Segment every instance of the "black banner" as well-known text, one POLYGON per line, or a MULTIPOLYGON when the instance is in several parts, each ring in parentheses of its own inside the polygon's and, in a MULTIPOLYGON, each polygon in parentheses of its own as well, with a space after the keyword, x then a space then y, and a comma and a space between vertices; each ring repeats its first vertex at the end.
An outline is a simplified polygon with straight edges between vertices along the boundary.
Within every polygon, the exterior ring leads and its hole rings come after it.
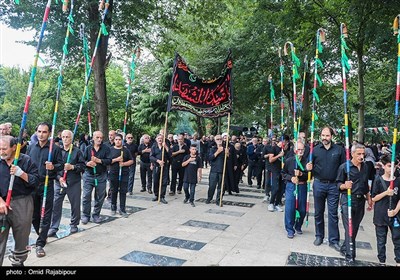
POLYGON ((179 54, 176 54, 174 65, 173 74, 167 110, 181 110, 188 111, 196 115, 203 117, 218 117, 227 115, 232 109, 233 92, 232 85, 232 61, 231 54, 229 53, 219 77, 211 79, 203 79, 198 77, 192 72, 179 54))

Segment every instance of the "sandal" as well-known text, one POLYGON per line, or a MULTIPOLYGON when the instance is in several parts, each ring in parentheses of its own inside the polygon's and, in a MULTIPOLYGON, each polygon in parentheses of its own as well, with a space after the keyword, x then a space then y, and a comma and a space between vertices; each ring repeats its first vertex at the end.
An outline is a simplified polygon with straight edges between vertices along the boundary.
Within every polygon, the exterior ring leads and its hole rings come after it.
POLYGON ((36 248, 36 256, 39 258, 41 258, 45 256, 46 254, 43 248, 44 247, 38 246, 36 248))

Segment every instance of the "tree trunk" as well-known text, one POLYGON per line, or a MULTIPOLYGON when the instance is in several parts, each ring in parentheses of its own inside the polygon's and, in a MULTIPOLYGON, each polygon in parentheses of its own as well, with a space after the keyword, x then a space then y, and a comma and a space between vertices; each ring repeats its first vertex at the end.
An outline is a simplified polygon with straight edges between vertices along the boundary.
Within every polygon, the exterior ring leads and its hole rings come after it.
POLYGON ((359 101, 358 114, 358 141, 362 143, 364 143, 365 133, 364 129, 365 127, 365 101, 364 80, 365 66, 363 61, 362 59, 363 55, 362 48, 359 49, 361 50, 357 52, 358 68, 359 68, 358 73, 358 97, 359 101))
MULTIPOLYGON (((95 114, 97 122, 97 130, 100 130, 105 136, 105 140, 108 133, 109 126, 108 115, 108 105, 106 87, 106 77, 105 73, 106 67, 106 60, 109 36, 101 35, 99 44, 97 49, 97 53, 91 56, 95 55, 95 59, 93 67, 94 83, 94 92, 95 114)), ((98 22, 101 15, 98 10, 98 4, 93 1, 89 8, 89 22, 93 23, 98 22)), ((90 30, 90 45, 93 51, 96 47, 96 43, 98 35, 99 29, 98 25, 93 24, 90 30)), ((108 31, 110 31, 112 12, 113 0, 109 0, 110 5, 105 21, 108 31)))
POLYGON ((204 135, 205 135, 204 120, 205 119, 199 116, 196 116, 197 131, 199 139, 204 135))

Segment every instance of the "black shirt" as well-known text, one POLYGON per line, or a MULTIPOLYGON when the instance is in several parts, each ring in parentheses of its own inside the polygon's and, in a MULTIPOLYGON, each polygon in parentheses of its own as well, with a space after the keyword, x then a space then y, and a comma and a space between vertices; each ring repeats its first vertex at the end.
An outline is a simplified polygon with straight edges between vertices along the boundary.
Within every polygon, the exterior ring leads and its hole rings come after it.
MULTIPOLYGON (((369 174, 367 165, 363 162, 361 165, 360 171, 350 160, 350 180, 353 182, 351 192, 354 195, 366 195, 369 191, 368 180, 369 174)), ((337 186, 341 193, 347 193, 347 190, 340 190, 340 185, 344 184, 345 181, 347 181, 346 164, 347 163, 343 163, 343 164, 339 166, 338 172, 336 180, 337 186)))
MULTIPOLYGON (((121 150, 123 150, 123 162, 128 162, 126 161, 132 160, 132 156, 130 152, 126 147, 122 147, 122 149, 118 149, 114 146, 110 148, 110 155, 111 159, 117 158, 117 157, 121 156, 121 150)), ((119 162, 115 162, 110 165, 110 171, 109 175, 110 179, 118 179, 119 175, 119 168, 120 170, 119 162)), ((129 166, 123 166, 121 172, 123 182, 124 181, 128 181, 129 175, 129 166)))
POLYGON ((225 149, 215 157, 215 155, 214 155, 217 150, 217 146, 215 146, 210 149, 209 157, 209 161, 211 168, 210 167, 210 172, 219 173, 223 173, 224 157, 224 153, 225 149))
MULTIPOLYGON (((296 159, 295 156, 293 156, 286 159, 285 162, 284 166, 282 170, 282 179, 291 182, 291 178, 295 176, 294 173, 296 163, 296 159)), ((300 182, 305 182, 307 179, 307 173, 304 169, 304 172, 298 165, 296 169, 301 171, 303 173, 301 177, 300 175, 298 178, 300 182)), ((303 155, 300 161, 305 170, 305 166, 308 160, 303 155)))
MULTIPOLYGON (((277 173, 281 172, 282 168, 282 157, 281 157, 272 162, 270 162, 270 170, 275 173, 277 173)), ((272 146, 270 146, 268 147, 269 151, 267 151, 270 155, 268 159, 270 161, 271 158, 277 156, 280 152, 281 154, 281 148, 280 148, 276 145, 272 146)))
MULTIPOLYGON (((198 156, 196 156, 196 160, 194 161, 188 162, 190 163, 183 168, 185 168, 183 182, 186 183, 193 184, 197 184, 198 180, 197 181, 198 175, 197 177, 197 172, 199 168, 202 168, 202 161, 200 157, 198 156)), ((191 156, 190 155, 186 155, 183 160, 183 162, 187 161, 191 156)))
MULTIPOLYGON (((67 184, 70 184, 78 182, 81 180, 81 173, 84 171, 85 167, 85 162, 82 151, 78 148, 74 146, 73 146, 71 154, 69 164, 74 165, 74 169, 67 172, 67 184)), ((65 150, 64 148, 61 149, 62 159, 64 163, 66 163, 68 158, 69 150, 65 150)), ((64 176, 64 170, 58 172, 57 176, 57 180, 58 180, 64 176)))
MULTIPOLYGON (((39 183, 39 177, 38 170, 36 166, 29 156, 24 154, 20 154, 19 159, 17 164, 24 172, 28 174, 28 182, 26 182, 18 176, 15 176, 12 193, 12 197, 24 195, 30 195, 35 189, 39 183)), ((5 202, 11 177, 10 172, 10 167, 5 160, 0 160, 0 176, 1 180, 0 189, 0 195, 5 202)))
POLYGON ((94 152, 94 156, 100 159, 101 159, 101 164, 97 163, 96 168, 96 175, 100 175, 107 171, 107 166, 110 165, 112 160, 110 156, 110 149, 107 145, 103 144, 101 144, 97 152, 94 148, 93 145, 89 145, 85 150, 84 156, 85 162, 85 172, 87 172, 92 175, 94 175, 93 170, 93 168, 86 165, 91 159, 92 155, 92 151, 94 152))
MULTIPOLYGON (((39 144, 39 142, 28 146, 27 153, 31 158, 33 162, 34 162, 38 169, 40 184, 42 184, 45 182, 46 172, 46 167, 45 162, 48 161, 49 151, 50 145, 50 141, 48 141, 42 148, 39 144)), ((61 149, 57 145, 53 144, 52 151, 52 162, 54 166, 54 170, 48 170, 48 175, 50 180, 56 179, 57 175, 59 171, 63 170, 64 166, 61 153, 61 149)))
POLYGON ((171 154, 173 166, 182 167, 181 165, 185 156, 189 154, 189 148, 186 144, 182 144, 184 145, 180 147, 179 144, 177 144, 173 146, 171 154), (180 150, 182 149, 186 152, 182 153, 179 153, 175 155, 172 155, 172 153, 174 153, 180 150))
MULTIPOLYGON (((161 146, 161 149, 159 148, 157 143, 151 147, 150 157, 150 161, 157 167, 161 166, 157 162, 157 160, 159 160, 163 159, 164 163, 167 163, 169 160, 171 155, 171 151, 169 148, 168 153, 164 147, 164 156, 162 159, 162 153, 163 149, 161 146)), ((164 166, 165 168, 165 165, 164 166)))
POLYGON ((138 152, 138 145, 132 142, 131 144, 125 143, 124 147, 125 146, 128 149, 132 156, 133 164, 134 165, 136 165, 136 159, 138 152))
POLYGON ((340 146, 333 143, 332 142, 330 147, 327 151, 323 144, 320 144, 315 147, 313 151, 313 155, 312 160, 313 164, 313 168, 312 172, 314 177, 320 180, 328 180, 334 182, 337 176, 338 167, 345 162, 345 153, 344 148, 340 146))
MULTIPOLYGON (((373 223, 379 226, 390 226, 390 221, 387 212, 389 209, 389 202, 391 198, 391 209, 395 209, 400 198, 399 188, 400 184, 400 178, 396 178, 394 182, 394 195, 390 197, 391 196, 386 196, 379 200, 375 202, 374 206, 374 210, 373 223)), ((378 175, 375 179, 372 187, 371 196, 372 198, 381 193, 387 190, 390 184, 390 181, 385 181, 382 177, 378 175), (382 183, 383 180, 384 186, 382 183)))
POLYGON ((150 141, 147 145, 143 143, 139 145, 138 149, 138 153, 140 156, 140 161, 144 163, 150 163, 150 152, 144 152, 142 151, 148 148, 151 148, 152 146, 151 142, 150 141))

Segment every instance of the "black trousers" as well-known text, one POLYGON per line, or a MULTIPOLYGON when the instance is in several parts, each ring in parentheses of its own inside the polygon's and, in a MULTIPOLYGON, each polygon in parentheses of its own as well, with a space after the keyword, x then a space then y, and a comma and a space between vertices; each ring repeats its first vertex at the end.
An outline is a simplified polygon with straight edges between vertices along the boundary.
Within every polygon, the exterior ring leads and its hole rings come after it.
MULTIPOLYGON (((153 170, 153 191, 155 196, 158 197, 159 193, 159 188, 161 171, 161 167, 159 167, 155 166, 153 170)), ((164 166, 162 176, 162 178, 161 193, 160 198, 165 198, 166 191, 167 185, 168 173, 165 171, 167 171, 164 166)))
POLYGON ((346 259, 355 259, 356 255, 356 245, 355 247, 356 238, 359 228, 361 222, 364 216, 365 210, 365 200, 364 196, 358 197, 352 194, 351 201, 352 199, 351 207, 352 229, 352 235, 351 240, 349 234, 349 230, 348 203, 347 194, 341 194, 340 201, 341 211, 342 215, 342 219, 345 231, 345 241, 342 245, 341 250, 345 255, 346 259), (350 246, 350 240, 352 241, 352 246, 350 246))
POLYGON ((386 251, 387 235, 390 228, 394 250, 395 259, 396 263, 400 263, 400 227, 394 227, 393 224, 393 217, 391 220, 391 225, 389 226, 385 225, 379 226, 381 225, 375 225, 375 229, 377 242, 377 250, 378 254, 377 256, 380 262, 384 263, 385 261, 386 263, 386 251))
POLYGON ((39 188, 33 195, 34 209, 32 219, 32 224, 38 236, 36 243, 37 247, 38 246, 44 247, 46 245, 47 235, 50 227, 51 221, 53 204, 54 196, 54 179, 49 179, 46 195, 45 209, 42 227, 40 229, 41 211, 42 205, 44 197, 44 185, 40 184, 39 188))

